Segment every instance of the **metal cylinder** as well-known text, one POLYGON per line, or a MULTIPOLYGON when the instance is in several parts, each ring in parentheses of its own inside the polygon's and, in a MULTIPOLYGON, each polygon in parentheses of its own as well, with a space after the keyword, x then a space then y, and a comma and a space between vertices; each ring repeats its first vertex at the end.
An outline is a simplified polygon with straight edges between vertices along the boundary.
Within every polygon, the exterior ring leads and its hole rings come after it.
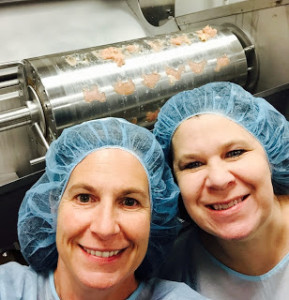
POLYGON ((48 130, 48 140, 57 137, 64 128, 87 120, 109 116, 117 116, 147 127, 154 123, 160 108, 168 98, 180 91, 191 89, 208 82, 214 81, 231 80, 245 87, 247 81, 248 71, 248 66, 244 43, 230 30, 226 28, 205 26, 207 27, 188 32, 181 32, 149 38, 145 38, 92 48, 29 59, 24 61, 28 84, 34 89, 42 105, 48 130))
POLYGON ((31 123, 30 111, 27 107, 24 107, 20 108, 12 109, 3 113, 0 113, 0 132, 26 125, 31 123))

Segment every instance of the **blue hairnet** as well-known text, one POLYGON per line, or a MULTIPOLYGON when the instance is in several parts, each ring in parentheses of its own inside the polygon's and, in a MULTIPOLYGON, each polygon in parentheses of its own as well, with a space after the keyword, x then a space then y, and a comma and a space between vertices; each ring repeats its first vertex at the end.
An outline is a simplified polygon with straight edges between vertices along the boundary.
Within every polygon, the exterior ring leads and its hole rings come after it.
POLYGON ((255 97, 236 84, 228 82, 213 82, 191 90, 182 92, 174 96, 166 102, 159 112, 157 121, 154 128, 154 133, 163 148, 166 159, 169 159, 170 148, 173 135, 178 126, 185 120, 195 115, 209 113, 219 114, 230 119, 240 125, 248 131, 260 142, 267 154, 268 160, 271 166, 273 187, 276 194, 289 194, 289 123, 283 115, 264 99, 255 97))
POLYGON ((130 123, 123 119, 113 118, 106 118, 82 123, 64 130, 58 139, 52 143, 46 155, 46 167, 45 172, 42 176, 27 192, 20 207, 18 222, 18 236, 22 253, 27 262, 37 271, 44 271, 54 269, 57 263, 58 255, 56 247, 56 227, 58 206, 71 173, 77 164, 92 152, 104 148, 120 148, 133 154, 142 164, 147 174, 150 188, 151 208, 151 224, 150 237, 147 254, 140 268, 139 273, 149 275, 162 260, 169 247, 175 238, 180 228, 179 222, 177 218, 177 202, 179 191, 173 179, 170 169, 164 160, 163 151, 152 133, 147 129, 130 123))

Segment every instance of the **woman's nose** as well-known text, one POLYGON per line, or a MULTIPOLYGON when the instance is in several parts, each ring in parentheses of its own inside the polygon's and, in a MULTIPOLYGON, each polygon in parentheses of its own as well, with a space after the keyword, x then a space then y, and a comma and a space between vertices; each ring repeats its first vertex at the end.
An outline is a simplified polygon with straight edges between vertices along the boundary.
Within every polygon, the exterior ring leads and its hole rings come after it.
POLYGON ((235 177, 230 170, 226 164, 227 163, 217 163, 208 167, 208 175, 206 179, 206 186, 211 189, 220 190, 224 190, 230 186, 235 182, 235 177))
POLYGON ((99 238, 103 240, 107 240, 111 238, 112 236, 117 235, 120 231, 120 227, 118 213, 114 207, 112 206, 114 205, 100 203, 96 208, 95 206, 95 211, 91 214, 90 231, 94 234, 96 234, 99 238))

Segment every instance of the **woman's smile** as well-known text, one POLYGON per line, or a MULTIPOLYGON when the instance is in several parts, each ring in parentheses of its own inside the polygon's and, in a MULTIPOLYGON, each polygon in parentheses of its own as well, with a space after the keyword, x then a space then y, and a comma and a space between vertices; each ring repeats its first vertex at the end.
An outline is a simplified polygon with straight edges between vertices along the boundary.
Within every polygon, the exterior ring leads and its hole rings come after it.
POLYGON ((244 195, 246 196, 236 197, 235 199, 221 202, 220 203, 216 203, 208 205, 206 206, 210 209, 218 211, 222 211, 227 210, 231 208, 236 206, 238 204, 245 200, 249 195, 244 195))
POLYGON ((101 250, 95 250, 84 247, 81 247, 85 252, 93 256, 103 258, 107 258, 116 256, 125 250, 126 249, 114 250, 109 250, 103 251, 105 250, 99 251, 101 250))

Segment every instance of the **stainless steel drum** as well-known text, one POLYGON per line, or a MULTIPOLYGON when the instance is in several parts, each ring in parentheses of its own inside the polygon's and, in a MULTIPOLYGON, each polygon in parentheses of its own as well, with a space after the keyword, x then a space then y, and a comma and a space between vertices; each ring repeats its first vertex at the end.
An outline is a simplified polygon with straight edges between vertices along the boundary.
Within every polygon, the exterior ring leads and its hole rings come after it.
POLYGON ((248 85, 249 75, 251 68, 247 53, 255 55, 254 46, 248 43, 248 38, 243 34, 236 33, 232 26, 224 27, 207 26, 188 32, 181 32, 149 38, 145 38, 92 48, 23 60, 27 83, 34 102, 41 103, 46 125, 41 127, 47 140, 50 141, 57 137, 64 128, 87 120, 109 116, 115 116, 124 118, 132 122, 148 127, 154 123, 160 108, 167 99, 178 92, 196 87, 208 82, 215 81, 228 80, 236 82, 243 86, 248 85))

